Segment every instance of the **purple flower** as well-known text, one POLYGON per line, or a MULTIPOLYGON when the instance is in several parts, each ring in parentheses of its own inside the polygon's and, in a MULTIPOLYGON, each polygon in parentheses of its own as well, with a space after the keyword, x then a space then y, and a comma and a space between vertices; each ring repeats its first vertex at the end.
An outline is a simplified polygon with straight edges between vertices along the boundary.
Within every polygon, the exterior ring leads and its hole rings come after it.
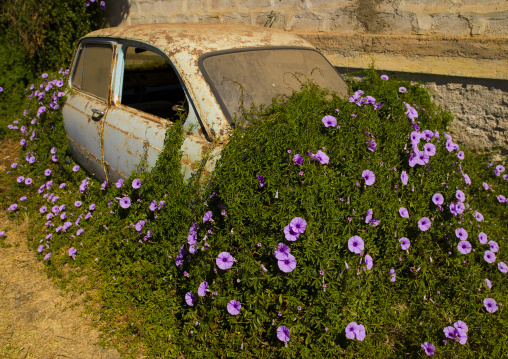
POLYGON ((506 200, 505 196, 501 195, 499 195, 497 196, 498 202, 502 203, 506 202, 506 200))
POLYGON ((39 211, 40 211, 41 214, 46 212, 47 211, 47 207, 45 206, 41 206, 39 211))
POLYGON ((372 151, 373 152, 374 152, 377 146, 377 142, 376 144, 375 140, 372 139, 366 142, 366 143, 368 147, 368 150, 372 151))
POLYGON ((232 266, 235 260, 235 259, 230 253, 226 252, 221 252, 216 259, 216 263, 219 268, 223 270, 227 270, 228 269, 232 266))
POLYGON ((431 130, 424 130, 422 133, 421 139, 422 138, 426 140, 426 141, 430 141, 433 138, 434 134, 431 130))
POLYGON ((418 226, 421 231, 427 231, 431 226, 431 221, 426 217, 422 217, 418 222, 418 226))
POLYGON ((289 340, 290 342, 290 329, 285 326, 279 326, 277 329, 277 338, 281 341, 287 343, 289 340))
POLYGON ((12 167, 13 169, 17 167, 17 163, 12 163, 11 165, 11 169, 12 167))
POLYGON ((410 242, 408 238, 404 237, 403 237, 399 239, 399 240, 402 250, 408 250, 410 246, 410 242))
POLYGON ((429 162, 429 158, 428 154, 424 151, 423 151, 416 153, 416 163, 420 165, 424 165, 428 163, 429 162))
POLYGON ((501 165, 497 165, 496 168, 496 170, 500 173, 504 172, 505 171, 505 167, 501 165))
POLYGON ((406 111, 405 113, 407 117, 413 121, 418 118, 418 113, 415 108, 411 107, 410 105, 406 103, 406 111))
POLYGON ((57 162, 59 158, 55 155, 54 155, 51 157, 52 161, 56 163, 57 162))
POLYGON ((124 209, 126 209, 130 207, 131 203, 131 201, 129 197, 124 197, 120 199, 120 206, 124 209))
POLYGON ((46 169, 44 172, 45 176, 50 176, 50 175, 52 171, 50 169, 46 169))
POLYGON ((51 252, 50 252, 46 254, 44 258, 44 260, 47 260, 51 258, 51 252))
POLYGON ((66 187, 66 183, 61 183, 59 186, 60 189, 62 189, 66 187))
POLYGON ((399 87, 398 91, 400 92, 398 93, 407 93, 407 89, 404 87, 399 87))
POLYGON ((262 175, 258 174, 256 175, 260 185, 260 187, 264 187, 266 183, 266 180, 262 175))
POLYGON ((475 210, 474 215, 475 217, 478 222, 480 222, 484 220, 484 218, 482 214, 480 212, 476 211, 475 210))
POLYGON ((351 322, 346 326, 345 330, 346 334, 346 338, 350 339, 354 339, 356 338, 356 334, 358 331, 358 324, 355 322, 351 322))
POLYGON ((488 242, 489 246, 490 246, 490 250, 495 253, 499 251, 499 244, 498 246, 497 242, 491 240, 491 241, 488 242))
POLYGON ((456 193, 456 198, 460 200, 458 201, 464 202, 465 200, 465 195, 463 191, 459 190, 457 190, 456 193))
POLYGON ((141 185, 141 181, 138 179, 134 179, 132 183, 132 187, 135 189, 139 189, 141 185))
POLYGON ((391 282, 395 282, 396 280, 396 273, 394 269, 392 269, 394 268, 390 269, 389 273, 391 276, 390 280, 391 282))
POLYGON ((82 229, 78 229, 76 233, 77 236, 79 236, 85 231, 82 229))
POLYGON ((465 240, 468 238, 468 234, 466 230, 462 228, 459 228, 455 230, 455 233, 456 235, 459 239, 464 241, 465 240))
POLYGON ((409 218, 409 214, 406 208, 404 207, 402 207, 399 209, 399 213, 401 217, 405 218, 409 218))
POLYGON ((436 151, 435 145, 432 144, 432 143, 428 143, 424 145, 424 152, 430 157, 435 155, 436 151))
POLYGON ((329 115, 322 117, 322 122, 324 123, 325 127, 334 127, 337 125, 337 121, 335 117, 329 115))
POLYGON ((194 296, 192 292, 188 292, 187 294, 186 292, 185 298, 186 304, 190 306, 194 306, 195 303, 197 299, 195 295, 194 296))
POLYGON ((13 211, 17 209, 18 207, 19 206, 15 203, 13 204, 8 207, 8 211, 13 211))
POLYGON ((21 183, 26 179, 22 176, 18 176, 20 177, 17 177, 16 181, 18 182, 16 183, 21 183))
POLYGON ((288 253, 288 254, 287 258, 280 260, 278 260, 278 265, 281 270, 286 273, 288 273, 294 270, 296 266, 297 262, 294 256, 288 253))
POLYGON ((291 241, 296 241, 300 233, 295 232, 291 227, 291 225, 289 224, 284 228, 284 232, 286 240, 291 241))
POLYGON ((374 216, 373 215, 373 210, 372 208, 368 210, 366 215, 365 222, 366 223, 374 227, 378 226, 380 223, 380 219, 378 219, 374 216))
POLYGON ((43 245, 40 245, 37 250, 38 253, 41 253, 43 251, 44 247, 43 245))
POLYGON ((366 264, 366 266, 368 270, 372 269, 373 265, 373 259, 370 255, 366 255, 364 259, 364 260, 366 264))
POLYGON ((465 254, 467 254, 471 252, 472 248, 471 244, 467 241, 463 240, 459 242, 457 247, 460 253, 465 254))
POLYGON ((72 172, 78 172, 80 168, 78 165, 74 165, 76 166, 73 166, 72 170, 74 171, 72 172))
POLYGON ((75 258, 75 254, 76 256, 77 250, 73 247, 71 247, 68 251, 69 256, 73 258, 74 260, 75 258))
POLYGON ((497 303, 494 299, 490 298, 485 298, 483 301, 483 303, 486 309, 489 313, 493 313, 497 311, 498 309, 497 303))
POLYGON ((301 166, 303 163, 304 158, 299 154, 296 154, 293 159, 294 164, 301 166))
POLYGON ((197 292, 199 296, 203 296, 202 297, 206 295, 207 290, 209 286, 207 282, 205 281, 199 285, 198 290, 197 292))
POLYGON ((95 204, 91 203, 93 204, 90 204, 89 209, 91 211, 95 210, 95 206, 96 208, 95 204))
POLYGON ((457 157, 462 160, 463 160, 465 156, 464 157, 464 153, 463 151, 459 151, 457 154, 457 157))
POLYGON ((419 143, 422 136, 420 132, 416 131, 413 131, 410 136, 412 144, 419 143))
POLYGON ((490 280, 489 279, 485 279, 484 282, 486 286, 490 289, 492 288, 492 284, 490 280))
POLYGON ((434 345, 428 342, 426 342, 421 345, 421 346, 424 350, 427 355, 430 356, 434 355, 435 349, 436 349, 434 345))
POLYGON ((203 223, 206 223, 208 221, 213 221, 212 218, 212 213, 213 215, 212 211, 207 211, 203 217, 203 223))
POLYGON ((482 182, 484 183, 482 184, 485 190, 487 190, 491 189, 492 185, 488 185, 486 182, 482 182))
POLYGON ((279 243, 278 247, 274 249, 274 256, 279 260, 284 260, 288 258, 289 256, 290 251, 290 247, 289 247, 283 243, 279 243))
POLYGON ((407 171, 402 171, 401 176, 402 177, 400 177, 403 184, 403 185, 407 185, 408 181, 408 176, 406 172, 407 171))
POLYGON ((304 233, 307 225, 307 222, 302 218, 300 217, 296 217, 292 219, 289 225, 293 231, 299 234, 300 234, 304 233))
POLYGON ((500 272, 504 273, 508 273, 508 265, 507 265, 503 262, 499 262, 498 264, 498 268, 500 272))
POLYGON ((471 185, 471 181, 469 176, 466 174, 463 175, 464 179, 464 180, 467 185, 471 185))
POLYGON ((350 251, 354 253, 359 254, 363 251, 364 247, 364 242, 361 237, 355 235, 348 240, 348 247, 350 251))
POLYGON ((382 103, 380 102, 378 102, 374 104, 373 109, 376 110, 381 108, 382 107, 382 103))
POLYGON ((368 170, 364 170, 362 173, 362 178, 364 178, 366 186, 367 185, 372 185, 375 181, 375 175, 372 171, 368 170))
POLYGON ((157 208, 157 202, 158 201, 154 200, 150 203, 149 209, 152 211, 155 211, 157 208))
POLYGON ((489 263, 493 263, 496 259, 494 252, 487 250, 484 255, 484 260, 489 263))
POLYGON ((82 203, 81 201, 75 201, 74 205, 76 206, 74 207, 81 207, 82 203))
POLYGON ((119 179, 115 185, 117 188, 121 188, 122 187, 124 183, 123 179, 119 179))
POLYGON ((329 158, 325 153, 320 150, 319 149, 315 155, 314 154, 314 159, 318 160, 321 164, 328 164, 329 162, 329 158))
POLYGON ((234 299, 227 304, 227 311, 232 315, 238 315, 240 312, 241 307, 241 303, 238 301, 234 299))

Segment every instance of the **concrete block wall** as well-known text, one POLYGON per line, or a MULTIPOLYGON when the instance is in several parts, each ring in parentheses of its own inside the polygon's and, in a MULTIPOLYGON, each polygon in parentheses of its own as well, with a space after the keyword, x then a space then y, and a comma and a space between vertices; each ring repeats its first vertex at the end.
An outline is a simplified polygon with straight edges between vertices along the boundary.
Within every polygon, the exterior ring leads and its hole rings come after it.
POLYGON ((195 22, 210 23, 231 23, 270 27, 296 33, 315 45, 338 68, 369 68, 373 62, 375 68, 388 74, 392 72, 401 73, 427 84, 438 104, 452 112, 457 119, 454 124, 460 142, 481 150, 489 150, 501 146, 508 155, 508 0, 226 0, 108 0, 107 15, 111 26, 117 26, 152 23, 195 22))

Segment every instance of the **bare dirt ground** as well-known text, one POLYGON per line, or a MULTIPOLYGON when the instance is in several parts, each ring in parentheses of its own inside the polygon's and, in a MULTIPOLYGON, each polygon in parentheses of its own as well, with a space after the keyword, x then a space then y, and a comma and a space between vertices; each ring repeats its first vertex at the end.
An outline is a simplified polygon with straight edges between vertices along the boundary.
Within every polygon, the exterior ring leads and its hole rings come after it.
MULTIPOLYGON (((43 359, 63 358, 84 359, 118 359, 122 357, 115 349, 105 349, 96 344, 99 340, 99 331, 92 327, 91 319, 84 315, 84 308, 80 306, 70 308, 72 301, 65 299, 44 272, 44 264, 37 260, 34 251, 28 249, 26 237, 28 226, 28 218, 18 224, 8 220, 5 211, 0 211, 0 231, 6 230, 6 235, 0 248, 0 358, 43 359)), ((16 157, 18 144, 11 141, 0 141, 0 170, 6 170, 16 157)), ((0 193, 3 193, 7 184, 1 183, 0 193)))

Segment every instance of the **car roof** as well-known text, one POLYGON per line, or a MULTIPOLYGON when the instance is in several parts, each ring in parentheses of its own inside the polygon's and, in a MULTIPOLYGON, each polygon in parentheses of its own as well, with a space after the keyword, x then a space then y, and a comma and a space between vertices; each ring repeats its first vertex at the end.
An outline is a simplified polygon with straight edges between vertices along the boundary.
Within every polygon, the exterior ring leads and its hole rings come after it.
POLYGON ((160 50, 170 59, 180 75, 192 99, 200 121, 205 129, 209 139, 226 140, 229 135, 227 130, 230 126, 209 85, 206 81, 199 67, 199 59, 202 55, 213 52, 235 49, 273 47, 299 47, 315 49, 312 45, 298 36, 279 30, 254 26, 229 24, 175 23, 170 24, 149 24, 106 28, 94 31, 84 36, 81 40, 94 39, 129 40, 147 44, 160 50))
POLYGON ((102 29, 87 34, 84 38, 95 37, 101 37, 132 40, 146 43, 158 48, 171 58, 178 52, 184 52, 197 58, 205 53, 233 49, 275 46, 289 46, 314 48, 311 44, 296 35, 279 30, 254 26, 230 24, 175 23, 169 24, 149 24, 114 27, 102 29))

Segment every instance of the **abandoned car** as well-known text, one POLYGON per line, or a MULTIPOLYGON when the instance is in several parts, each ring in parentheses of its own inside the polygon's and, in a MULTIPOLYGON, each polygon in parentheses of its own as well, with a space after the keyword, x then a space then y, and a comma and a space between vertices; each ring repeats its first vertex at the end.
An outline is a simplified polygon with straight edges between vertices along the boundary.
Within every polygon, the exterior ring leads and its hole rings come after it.
POLYGON ((87 171, 100 180, 116 181, 121 178, 125 179, 136 169, 142 160, 149 167, 154 165, 163 147, 166 129, 182 116, 178 114, 184 110, 186 135, 182 148, 182 171, 187 178, 191 175, 193 163, 200 160, 203 153, 214 143, 212 158, 206 165, 205 170, 211 171, 236 119, 241 113, 240 106, 269 105, 276 94, 287 94, 300 89, 300 77, 311 79, 320 86, 334 91, 343 96, 347 94, 347 86, 335 69, 312 45, 299 37, 282 31, 251 26, 212 24, 153 24, 100 29, 81 38, 75 52, 69 79, 70 90, 63 111, 65 127, 73 156, 87 171))

